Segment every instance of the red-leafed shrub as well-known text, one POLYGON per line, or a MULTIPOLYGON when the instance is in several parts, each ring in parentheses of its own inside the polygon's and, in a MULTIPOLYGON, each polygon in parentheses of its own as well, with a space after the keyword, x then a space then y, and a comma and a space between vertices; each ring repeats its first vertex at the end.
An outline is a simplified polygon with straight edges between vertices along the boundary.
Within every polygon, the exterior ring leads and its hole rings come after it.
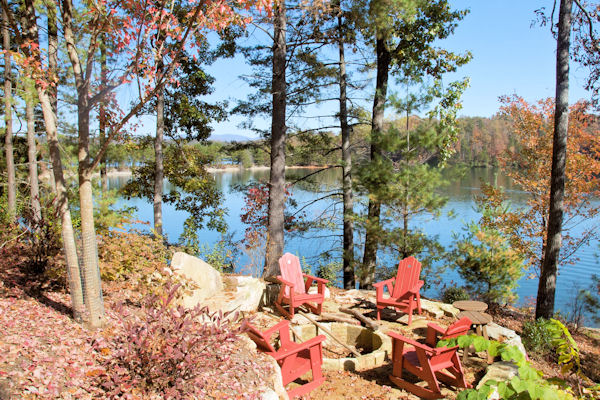
MULTIPOLYGON (((198 306, 190 310, 175 304, 179 285, 170 285, 164 296, 152 296, 144 304, 139 315, 130 314, 122 305, 117 310, 122 323, 122 331, 107 342, 96 342, 95 346, 106 372, 99 379, 99 386, 110 398, 179 399, 189 399, 232 398, 244 394, 244 398, 258 398, 261 385, 255 385, 256 393, 240 387, 240 378, 254 371, 264 371, 266 367, 257 365, 250 356, 238 363, 233 356, 238 353, 240 328, 236 327, 237 315, 223 312, 212 313, 205 307, 198 306)), ((261 378, 260 372, 256 377, 261 378)))

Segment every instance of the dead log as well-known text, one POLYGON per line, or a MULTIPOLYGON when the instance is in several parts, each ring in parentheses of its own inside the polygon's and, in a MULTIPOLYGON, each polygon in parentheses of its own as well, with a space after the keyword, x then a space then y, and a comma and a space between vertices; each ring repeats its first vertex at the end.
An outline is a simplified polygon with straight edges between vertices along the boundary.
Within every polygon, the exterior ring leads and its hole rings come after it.
POLYGON ((353 353, 355 357, 359 357, 362 355, 354 348, 344 343, 339 339, 335 336, 333 334, 330 330, 321 324, 310 317, 305 313, 301 311, 298 311, 299 314, 303 316, 316 326, 321 330, 327 334, 334 340, 348 350, 353 353))
POLYGON ((379 324, 378 324, 372 320, 370 318, 366 317, 359 312, 358 311, 347 308, 340 308, 339 310, 344 313, 352 315, 356 318, 362 322, 369 328, 375 331, 379 329, 379 324))
POLYGON ((360 322, 353 319, 342 316, 341 316, 334 314, 326 313, 322 313, 319 318, 318 321, 323 322, 333 321, 338 322, 356 325, 360 325, 360 322))

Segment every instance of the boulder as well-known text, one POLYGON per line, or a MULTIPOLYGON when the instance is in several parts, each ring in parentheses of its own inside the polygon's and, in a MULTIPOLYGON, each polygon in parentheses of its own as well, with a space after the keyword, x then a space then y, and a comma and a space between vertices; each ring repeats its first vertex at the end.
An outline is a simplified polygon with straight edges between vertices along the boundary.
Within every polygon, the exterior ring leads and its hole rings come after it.
POLYGON ((516 335, 516 336, 504 342, 508 345, 512 345, 515 346, 522 352, 526 359, 528 359, 527 353, 520 336, 516 335))
POLYGON ((528 357, 520 336, 513 330, 503 327, 495 323, 489 323, 486 327, 487 333, 490 338, 495 340, 500 341, 506 344, 515 346, 523 353, 526 358, 528 357))
POLYGON ((191 294, 184 296, 182 301, 184 307, 189 308, 193 307, 204 300, 210 298, 223 292, 223 284, 220 272, 215 269, 204 261, 198 258, 182 252, 176 252, 173 256, 171 263, 171 269, 175 273, 183 276, 194 282, 197 287, 192 290, 191 294))
POLYGON ((249 276, 236 276, 231 278, 235 281, 235 285, 233 289, 235 298, 230 304, 231 310, 236 309, 239 311, 256 311, 259 307, 261 300, 266 289, 266 284, 263 280, 249 276))
POLYGON ((497 340, 501 340, 501 338, 511 339, 518 336, 515 331, 501 326, 493 322, 486 325, 488 336, 492 339, 497 340))
POLYGON ((485 384, 485 382, 491 379, 499 382, 502 381, 507 381, 514 377, 518 375, 518 368, 514 363, 503 361, 499 361, 501 362, 496 362, 488 366, 486 373, 482 379, 481 379, 476 388, 479 389, 485 384))

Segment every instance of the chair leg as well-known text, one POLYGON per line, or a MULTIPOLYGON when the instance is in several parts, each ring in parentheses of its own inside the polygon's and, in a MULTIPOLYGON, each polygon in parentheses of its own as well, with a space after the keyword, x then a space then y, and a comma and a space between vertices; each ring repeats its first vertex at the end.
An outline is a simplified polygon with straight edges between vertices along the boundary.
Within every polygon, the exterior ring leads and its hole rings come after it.
POLYGON ((408 326, 410 326, 412 322, 412 316, 414 308, 414 300, 411 295, 411 298, 409 299, 408 312, 409 317, 408 320, 408 326))
POLYGON ((322 307, 323 305, 322 303, 318 303, 317 308, 317 315, 321 315, 322 311, 322 307))
POLYGON ((399 387, 410 392, 423 399, 440 399, 445 397, 440 393, 436 393, 431 390, 411 383, 403 379, 396 377, 392 375, 389 375, 389 379, 393 382, 399 387))
POLYGON ((377 308, 376 315, 377 320, 379 321, 381 317, 380 314, 381 309, 378 305, 376 308, 377 308))
POLYGON ((290 314, 282 305, 276 302, 275 305, 278 311, 285 317, 289 319, 292 319, 293 317, 293 307, 289 306, 292 312, 291 316, 290 314))

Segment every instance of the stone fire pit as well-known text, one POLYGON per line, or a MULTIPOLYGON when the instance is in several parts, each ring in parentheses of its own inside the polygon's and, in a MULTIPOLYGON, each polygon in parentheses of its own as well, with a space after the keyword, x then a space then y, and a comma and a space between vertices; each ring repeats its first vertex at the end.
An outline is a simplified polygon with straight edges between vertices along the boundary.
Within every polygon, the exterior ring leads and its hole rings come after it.
POLYGON ((391 354, 392 345, 389 337, 382 332, 374 331, 361 326, 335 322, 333 323, 320 323, 328 329, 340 340, 347 344, 359 349, 361 357, 350 357, 332 358, 326 357, 326 348, 344 349, 340 345, 327 334, 314 325, 293 326, 300 337, 295 340, 300 341, 305 341, 320 334, 325 335, 327 339, 323 342, 324 351, 322 368, 326 370, 359 370, 381 366, 391 354))

